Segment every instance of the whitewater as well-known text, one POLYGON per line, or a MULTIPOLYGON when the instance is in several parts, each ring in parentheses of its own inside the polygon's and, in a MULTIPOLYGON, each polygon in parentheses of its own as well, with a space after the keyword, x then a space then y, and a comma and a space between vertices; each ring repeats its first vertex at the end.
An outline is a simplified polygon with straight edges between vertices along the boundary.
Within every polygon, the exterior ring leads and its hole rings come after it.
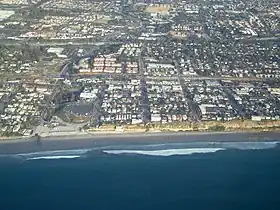
POLYGON ((190 148, 188 149, 176 149, 158 150, 117 150, 104 150, 105 153, 112 154, 136 154, 143 155, 160 156, 164 156, 183 155, 188 155, 200 153, 210 153, 215 152, 221 150, 225 150, 222 148, 190 148))
POLYGON ((131 144, 115 145, 101 146, 93 148, 88 148, 65 150, 44 151, 28 153, 15 154, 11 155, 9 154, 5 155, 5 154, 0 155, 0 159, 2 157, 8 158, 6 157, 29 161, 34 160, 46 160, 69 159, 86 158, 102 156, 119 155, 136 155, 157 156, 161 156, 165 157, 177 155, 189 155, 200 154, 215 153, 221 151, 230 149, 243 150, 253 150, 268 149, 276 147, 280 143, 277 141, 273 141, 269 142, 265 141, 266 142, 195 142, 173 143, 151 144, 129 145, 131 144))

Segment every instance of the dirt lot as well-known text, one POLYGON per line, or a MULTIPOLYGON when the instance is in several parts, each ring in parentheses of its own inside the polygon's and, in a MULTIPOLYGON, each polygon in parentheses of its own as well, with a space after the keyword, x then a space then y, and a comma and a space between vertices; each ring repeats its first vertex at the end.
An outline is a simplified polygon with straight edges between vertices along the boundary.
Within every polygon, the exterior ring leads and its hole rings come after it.
POLYGON ((149 13, 156 13, 154 12, 159 13, 167 13, 170 7, 168 6, 148 6, 145 11, 149 13))

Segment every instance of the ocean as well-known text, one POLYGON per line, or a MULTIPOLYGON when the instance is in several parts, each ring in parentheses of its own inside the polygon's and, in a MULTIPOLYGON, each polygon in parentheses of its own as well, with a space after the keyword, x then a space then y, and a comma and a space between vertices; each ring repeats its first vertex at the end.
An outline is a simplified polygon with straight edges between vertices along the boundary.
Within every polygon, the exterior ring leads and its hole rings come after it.
POLYGON ((45 210, 129 210, 150 210, 184 210, 188 209, 193 210, 280 210, 280 147, 277 142, 214 142, 162 143, 156 143, 132 145, 128 144, 69 150, 49 151, 7 155, 0 155, 0 210, 32 209, 45 210))

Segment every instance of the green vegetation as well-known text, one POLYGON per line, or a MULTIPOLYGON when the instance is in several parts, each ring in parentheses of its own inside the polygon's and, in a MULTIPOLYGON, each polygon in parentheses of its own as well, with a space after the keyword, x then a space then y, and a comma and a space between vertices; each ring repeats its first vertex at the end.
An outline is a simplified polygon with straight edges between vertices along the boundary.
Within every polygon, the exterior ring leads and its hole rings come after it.
POLYGON ((225 131, 225 126, 215 125, 217 126, 212 126, 208 128, 208 131, 225 131))
POLYGON ((4 132, 0 132, 0 136, 5 137, 14 137, 23 136, 19 133, 17 133, 15 132, 16 133, 10 132, 6 132, 8 131, 4 132))
MULTIPOLYGON (((124 132, 134 132, 132 131, 139 132, 137 131, 148 132, 178 132, 182 131, 189 132, 195 132, 193 131, 204 132, 206 131, 211 132, 234 131, 275 131, 280 129, 280 121, 272 121, 256 122, 248 120, 249 121, 231 121, 225 122, 209 121, 193 123, 187 122, 176 122, 161 124, 163 123, 150 123, 146 125, 141 124, 131 125, 123 125, 124 132)), ((114 131, 117 127, 113 124, 104 124, 98 128, 89 128, 90 131, 105 131, 107 130, 114 131)))

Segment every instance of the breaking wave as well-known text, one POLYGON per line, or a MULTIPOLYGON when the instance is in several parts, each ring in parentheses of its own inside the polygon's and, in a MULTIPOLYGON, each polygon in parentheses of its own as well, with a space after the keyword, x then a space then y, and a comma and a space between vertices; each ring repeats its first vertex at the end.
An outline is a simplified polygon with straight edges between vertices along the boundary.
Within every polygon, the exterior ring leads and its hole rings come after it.
POLYGON ((279 142, 273 141, 275 142, 225 142, 221 143, 221 147, 222 146, 227 149, 231 149, 248 150, 266 149, 268 149, 273 148, 277 146, 279 142))
POLYGON ((81 157, 82 155, 87 153, 91 149, 78 149, 74 150, 61 150, 49 151, 45 151, 29 153, 18 154, 14 155, 14 157, 26 160, 38 160, 43 159, 47 160, 62 159, 72 159, 81 157))
POLYGON ((160 156, 164 156, 183 155, 189 155, 199 153, 211 153, 216 152, 220 150, 225 150, 222 148, 191 148, 187 149, 177 149, 159 150, 104 150, 105 153, 110 154, 134 154, 145 155, 160 156))
POLYGON ((120 155, 121 154, 135 154, 142 155, 161 156, 184 155, 189 155, 201 153, 213 153, 218 151, 230 149, 245 150, 253 150, 268 149, 273 148, 277 146, 279 142, 273 142, 197 142, 175 143, 158 144, 142 145, 137 146, 133 145, 128 145, 118 146, 118 148, 112 148, 102 151, 108 154, 120 155))
POLYGON ((43 156, 39 157, 27 158, 27 160, 36 160, 45 159, 49 160, 58 159, 72 159, 82 157, 78 155, 66 155, 64 156, 43 156))
POLYGON ((86 158, 106 156, 119 155, 126 155, 130 154, 137 155, 165 156, 182 155, 187 155, 208 153, 212 153, 217 152, 223 150, 233 149, 242 150, 253 150, 268 149, 273 148, 277 146, 279 142, 275 141, 266 142, 261 142, 191 142, 169 143, 162 143, 156 144, 152 143, 148 144, 125 144, 102 146, 97 147, 93 148, 81 149, 63 150, 47 151, 43 151, 10 155, 0 155, 0 157, 5 158, 10 158, 27 161, 32 160, 39 160, 44 159, 44 160, 67 159, 86 158))

